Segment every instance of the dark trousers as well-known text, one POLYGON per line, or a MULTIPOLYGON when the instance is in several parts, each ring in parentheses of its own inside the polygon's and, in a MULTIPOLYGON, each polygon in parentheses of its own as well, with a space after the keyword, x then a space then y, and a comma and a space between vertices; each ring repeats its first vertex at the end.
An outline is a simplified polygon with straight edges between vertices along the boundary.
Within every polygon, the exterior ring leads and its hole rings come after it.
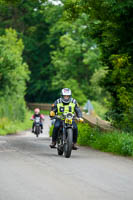
MULTIPOLYGON (((35 123, 35 122, 33 122, 32 128, 34 131, 35 123)), ((41 129, 43 129, 43 125, 41 121, 40 123, 41 129)))
MULTIPOLYGON (((56 142, 58 135, 58 131, 61 125, 61 120, 60 119, 56 119, 56 121, 55 121, 52 135, 52 142, 56 142)), ((72 122, 73 128, 73 143, 76 143, 77 142, 78 132, 77 123, 76 125, 75 121, 72 122)))

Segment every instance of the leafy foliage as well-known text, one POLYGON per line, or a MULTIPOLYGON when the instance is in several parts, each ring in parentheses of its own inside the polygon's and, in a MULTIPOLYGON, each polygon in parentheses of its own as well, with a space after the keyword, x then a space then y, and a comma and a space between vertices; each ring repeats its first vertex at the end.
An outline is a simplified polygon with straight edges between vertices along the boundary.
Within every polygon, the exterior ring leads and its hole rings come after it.
POLYGON ((24 98, 26 87, 26 81, 29 77, 29 73, 27 64, 23 62, 22 56, 23 46, 22 40, 18 39, 16 31, 11 29, 6 29, 6 34, 0 37, 0 86, 1 84, 0 93, 0 99, 1 103, 0 112, 0 117, 7 117, 13 120, 16 119, 20 120, 24 120, 25 116, 25 103, 24 98))
POLYGON ((104 120, 106 119, 107 107, 106 102, 105 104, 106 100, 105 98, 104 100, 105 102, 100 103, 100 100, 99 102, 95 101, 91 101, 92 104, 94 108, 94 110, 97 116, 98 116, 104 120))
POLYGON ((79 18, 75 21, 76 22, 70 24, 67 22, 62 22, 64 25, 64 29, 67 29, 66 30, 65 34, 60 37, 60 42, 57 50, 53 51, 52 54, 52 62, 56 70, 56 75, 53 80, 53 86, 58 88, 61 89, 61 87, 68 87, 72 88, 74 96, 78 99, 79 103, 82 104, 91 96, 89 91, 90 91, 88 86, 90 83, 90 79, 95 70, 99 68, 100 64, 98 60, 99 54, 98 48, 96 47, 94 42, 90 37, 86 38, 86 29, 88 29, 88 16, 84 14, 79 18), (76 95, 76 94, 78 90, 80 95, 76 95))
POLYGON ((133 1, 129 0, 120 1, 118 0, 94 0, 77 0, 73 1, 67 0, 65 4, 66 11, 65 12, 66 19, 70 19, 70 15, 74 22, 82 13, 86 13, 90 16, 91 24, 91 29, 90 34, 95 40, 97 44, 101 50, 101 60, 106 67, 107 71, 106 76, 103 80, 103 86, 110 94, 109 100, 110 104, 110 110, 108 113, 109 118, 113 124, 120 128, 126 129, 128 125, 128 130, 133 131, 130 119, 133 119, 132 113, 133 95, 132 87, 133 77, 133 72, 132 68, 133 62, 133 56, 132 39, 133 31, 132 26, 133 20, 132 13, 133 5, 133 1))
MULTIPOLYGON (((31 72, 29 82, 27 83, 26 100, 34 102, 52 102, 57 98, 62 87, 70 87, 73 93, 73 97, 77 99, 81 105, 88 99, 99 101, 103 103, 108 102, 109 111, 106 116, 115 126, 131 132, 133 129, 132 121, 133 117, 133 69, 132 71, 133 59, 132 37, 133 31, 132 27, 133 21, 132 15, 133 3, 131 0, 125 0, 121 1, 117 0, 61 0, 61 5, 56 5, 45 0, 37 1, 39 0, 30 1, 20 0, 6 1, 4 0, 0 2, 0 23, 1 47, 0 52, 1 56, 0 61, 0 80, 1 86, 0 95, 5 99, 0 101, 4 102, 8 95, 10 96, 9 104, 19 97, 23 109, 25 106, 22 99, 25 92, 25 80, 28 80, 26 66, 23 62, 23 68, 20 70, 23 56, 24 60, 29 66, 31 72), (18 39, 14 39, 10 36, 9 44, 5 44, 5 40, 2 35, 5 33, 5 29, 10 27, 15 29, 19 38, 23 39, 24 47, 18 39), (21 50, 19 51, 12 45, 11 41, 16 43, 23 51, 23 55, 21 50), (15 75, 20 72, 21 79, 15 75), (26 68, 26 75, 23 74, 26 68), (14 67, 19 64, 19 68, 14 67), (5 50, 2 49, 5 45, 5 50), (19 82, 21 84, 15 84, 19 82)), ((8 113, 5 107, 0 113, 8 113)), ((10 107, 11 113, 15 110, 10 107)))
POLYGON ((5 117, 0 120, 0 135, 15 134, 21 131, 29 129, 32 127, 32 121, 28 119, 31 117, 31 112, 27 111, 29 112, 26 112, 25 118, 23 122, 17 120, 13 120, 13 121, 5 117))
POLYGON ((78 144, 85 146, 89 146, 96 149, 106 152, 110 152, 121 155, 128 156, 133 156, 133 136, 129 134, 117 132, 115 131, 111 133, 103 133, 96 129, 92 128, 87 124, 79 124, 78 127, 79 131, 78 144))
POLYGON ((47 4, 45 0, 37 1, 39 0, 29 1, 31 0, 24 1, 26 0, 11 1, 4 2, 0 6, 0 13, 1 11, 0 20, 1 25, 0 29, 0 33, 3 34, 5 28, 11 27, 15 29, 18 33, 19 37, 23 39, 24 47, 23 57, 25 62, 28 63, 31 72, 30 76, 30 80, 28 83, 28 88, 26 93, 26 97, 27 101, 35 102, 45 102, 49 101, 55 98, 51 94, 52 92, 56 95, 56 91, 57 90, 51 92, 51 81, 54 71, 50 64, 50 54, 49 56, 50 49, 50 45, 47 44, 47 37, 49 30, 49 23, 45 22, 45 17, 43 13, 45 11, 44 9, 47 4))
POLYGON ((4 34, 4 29, 10 27, 14 28, 17 32, 20 38, 22 38, 24 43, 24 49, 23 56, 24 60, 29 66, 31 72, 29 81, 27 85, 26 100, 32 102, 53 102, 59 95, 62 87, 68 87, 72 88, 74 96, 82 105, 91 95, 88 85, 90 85, 90 79, 95 70, 100 67, 99 60, 99 51, 95 43, 91 38, 89 34, 90 28, 90 17, 84 13, 80 16, 79 16, 75 22, 66 21, 64 17, 65 9, 65 2, 62 0, 60 5, 54 5, 45 0, 39 1, 38 0, 32 1, 29 0, 25 1, 15 0, 13 1, 4 1, 0 5, 0 9, 1 13, 0 18, 1 27, 0 28, 0 34, 4 34))

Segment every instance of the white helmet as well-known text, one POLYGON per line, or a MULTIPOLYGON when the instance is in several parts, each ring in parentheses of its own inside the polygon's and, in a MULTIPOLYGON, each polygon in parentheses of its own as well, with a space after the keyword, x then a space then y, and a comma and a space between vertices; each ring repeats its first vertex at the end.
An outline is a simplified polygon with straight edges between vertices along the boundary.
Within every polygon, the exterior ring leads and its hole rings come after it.
POLYGON ((62 102, 67 103, 69 103, 71 99, 71 94, 72 96, 71 90, 68 88, 64 88, 63 90, 62 88, 61 95, 62 102), (67 98, 64 96, 69 96, 67 98))

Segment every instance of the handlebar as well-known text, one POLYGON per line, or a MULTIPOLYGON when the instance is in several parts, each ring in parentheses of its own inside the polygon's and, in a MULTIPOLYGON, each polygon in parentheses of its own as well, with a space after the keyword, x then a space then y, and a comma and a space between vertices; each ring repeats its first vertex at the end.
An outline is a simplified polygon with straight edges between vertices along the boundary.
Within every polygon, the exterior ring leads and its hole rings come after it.
MULTIPOLYGON (((62 116, 58 115, 55 116, 51 117, 50 116, 50 120, 57 119, 62 119, 62 116)), ((80 118, 76 117, 73 117, 72 120, 77 120, 78 122, 80 118)))

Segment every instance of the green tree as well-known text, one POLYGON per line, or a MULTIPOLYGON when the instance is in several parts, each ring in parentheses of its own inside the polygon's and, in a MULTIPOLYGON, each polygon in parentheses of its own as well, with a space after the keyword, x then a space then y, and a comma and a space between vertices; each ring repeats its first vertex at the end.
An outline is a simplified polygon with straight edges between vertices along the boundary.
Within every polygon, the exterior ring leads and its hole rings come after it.
POLYGON ((72 87, 73 89, 73 84, 75 81, 75 90, 80 91, 80 97, 78 94, 77 97, 79 100, 79 102, 83 104, 86 100, 86 99, 91 97, 89 85, 90 85, 90 79, 95 70, 99 68, 100 66, 99 59, 98 61, 99 53, 98 49, 95 44, 95 43, 91 38, 91 37, 86 38, 86 31, 89 27, 88 23, 89 17, 85 14, 84 14, 78 18, 74 23, 64 22, 61 19, 61 28, 63 25, 65 32, 60 38, 60 42, 58 47, 57 50, 53 51, 51 55, 52 55, 52 62, 56 70, 56 74, 53 80, 53 86, 59 88, 69 85, 70 89, 72 87))
MULTIPOLYGON (((83 103, 88 98, 92 97, 90 89, 90 80, 95 70, 100 67, 99 60, 99 50, 94 40, 92 40, 90 31, 92 34, 90 16, 84 12, 80 15, 77 15, 77 19, 71 22, 66 20, 63 16, 67 16, 67 6, 71 3, 63 0, 61 5, 55 5, 44 0, 40 1, 36 0, 35 1, 25 0, 15 0, 13 1, 4 1, 0 5, 0 12, 1 10, 0 21, 1 25, 0 30, 0 34, 3 34, 5 28, 12 27, 17 31, 19 37, 23 39, 24 45, 23 58, 29 66, 31 72, 30 76, 30 80, 28 83, 28 88, 26 94, 26 100, 34 102, 52 102, 59 94, 60 89, 68 85, 76 91, 76 90, 80 92, 80 98, 79 102, 83 103)), ((80 7, 77 3, 76 12, 81 11, 80 7)), ((73 2, 79 2, 77 1, 72 1, 73 2)))
POLYGON ((133 102, 132 98, 133 90, 132 84, 133 80, 133 72, 132 68, 133 62, 133 56, 132 39, 133 31, 132 27, 133 21, 133 1, 129 0, 122 0, 124 1, 116 0, 94 0, 76 0, 72 1, 68 0, 65 3, 65 11, 64 15, 69 21, 70 15, 74 22, 83 12, 90 16, 91 24, 91 30, 90 35, 94 38, 101 50, 102 54, 101 59, 104 65, 107 66, 107 71, 105 79, 103 81, 103 85, 110 94, 111 97, 110 102, 110 111, 108 114, 109 117, 115 125, 124 128, 128 128, 130 123, 130 127, 132 131, 131 127, 133 116, 133 102))
POLYGON ((23 49, 24 47, 21 39, 19 39, 18 40, 16 31, 11 29, 7 29, 5 35, 1 36, 0 39, 0 91, 0 97, 1 105, 2 105, 0 109, 0 117, 5 117, 5 116, 10 118, 13 119, 23 120, 25 116, 25 103, 24 98, 26 87, 26 82, 29 78, 29 72, 27 64, 23 62, 22 55, 23 49))
POLYGON ((40 1, 36 0, 32 1, 28 0, 17 0, 15 1, 4 1, 0 5, 0 24, 1 22, 0 33, 2 34, 4 33, 4 29, 10 27, 14 28, 18 32, 19 37, 23 39, 24 47, 23 57, 25 62, 28 63, 31 72, 30 76, 30 80, 27 85, 28 87, 26 97, 26 101, 39 102, 45 102, 50 101, 54 99, 51 94, 51 82, 54 71, 50 64, 51 59, 50 54, 51 48, 47 41, 47 36, 49 32, 49 23, 46 22, 46 17, 44 16, 45 8, 47 5, 46 0, 42 0, 40 1))

